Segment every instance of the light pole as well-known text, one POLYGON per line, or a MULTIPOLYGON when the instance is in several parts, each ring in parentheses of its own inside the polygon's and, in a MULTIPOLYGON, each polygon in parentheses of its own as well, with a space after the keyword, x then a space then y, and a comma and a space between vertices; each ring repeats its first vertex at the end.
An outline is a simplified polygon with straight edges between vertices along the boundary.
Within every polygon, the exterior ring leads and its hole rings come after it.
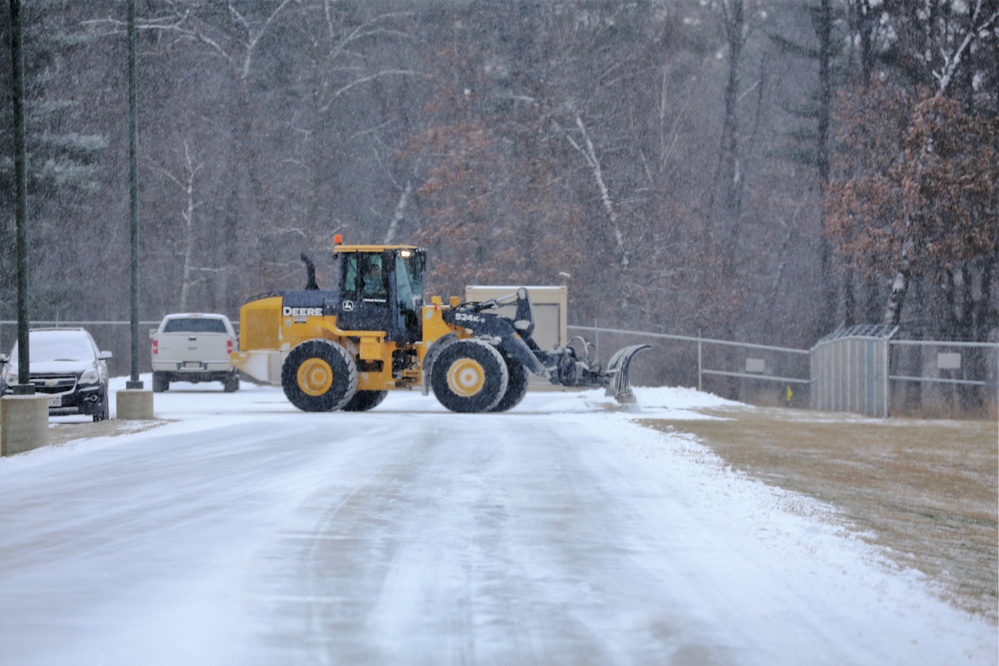
POLYGON ((15 193, 17 298, 18 379, 12 390, 15 395, 34 395, 34 385, 30 383, 29 347, 28 292, 29 271, 27 237, 28 232, 25 116, 24 112, 23 53, 20 0, 10 0, 12 73, 14 116, 14 131, 15 193))
POLYGON ((131 359, 130 376, 125 389, 118 392, 116 415, 118 419, 146 420, 154 418, 153 392, 143 389, 143 383, 139 378, 139 276, 138 174, 137 54, 136 49, 135 0, 127 0, 129 116, 129 185, 130 203, 129 207, 130 251, 130 355, 131 359))
POLYGON ((0 456, 7 456, 48 444, 48 399, 43 395, 37 395, 30 378, 28 291, 29 287, 26 136, 24 104, 24 66, 20 0, 10 0, 12 76, 14 123, 15 203, 16 233, 17 310, 18 370, 16 382, 12 388, 12 395, 0 397, 0 456))
POLYGON ((138 329, 139 323, 139 246, 138 223, 138 167, 137 70, 135 12, 135 0, 128 0, 127 5, 128 36, 129 132, 130 242, 131 246, 130 267, 130 354, 131 358, 130 379, 126 384, 126 389, 143 389, 143 384, 139 377, 138 357, 139 341, 138 329))

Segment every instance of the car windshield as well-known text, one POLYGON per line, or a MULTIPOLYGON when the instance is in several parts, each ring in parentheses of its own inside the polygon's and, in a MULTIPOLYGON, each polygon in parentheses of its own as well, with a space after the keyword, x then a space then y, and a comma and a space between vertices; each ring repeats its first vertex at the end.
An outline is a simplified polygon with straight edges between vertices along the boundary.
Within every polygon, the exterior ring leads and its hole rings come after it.
MULTIPOLYGON (((94 360, 95 356, 94 348, 87 338, 75 333, 49 332, 29 332, 29 354, 31 362, 94 360)), ((16 362, 18 355, 18 345, 15 343, 10 355, 11 361, 16 362)))
POLYGON ((168 320, 163 327, 163 333, 175 333, 179 332, 192 333, 228 333, 223 320, 212 318, 180 318, 168 320))

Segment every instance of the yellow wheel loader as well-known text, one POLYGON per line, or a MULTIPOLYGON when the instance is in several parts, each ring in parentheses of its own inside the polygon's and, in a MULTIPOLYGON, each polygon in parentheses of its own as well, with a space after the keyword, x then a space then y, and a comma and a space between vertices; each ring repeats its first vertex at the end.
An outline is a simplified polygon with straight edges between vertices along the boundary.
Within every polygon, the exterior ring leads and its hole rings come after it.
POLYGON ((239 350, 231 354, 232 365, 258 382, 280 384, 291 403, 303 411, 366 411, 378 405, 389 390, 421 388, 425 396, 431 390, 442 405, 455 412, 501 412, 516 406, 527 392, 528 370, 556 385, 604 387, 621 402, 634 402, 628 376, 631 359, 649 345, 635 345, 616 352, 605 371, 589 357, 590 346, 584 342, 582 354, 571 345, 542 351, 533 339, 534 316, 527 289, 521 288, 504 298, 480 302, 463 302, 453 296, 446 305, 439 296, 424 302, 423 279, 428 257, 424 249, 406 245, 344 245, 337 235, 334 248, 338 288, 324 291, 316 284, 314 263, 303 253, 308 279, 305 289, 272 292, 252 298, 240 309, 239 350), (516 303, 516 314, 512 318, 499 313, 500 306, 516 303))

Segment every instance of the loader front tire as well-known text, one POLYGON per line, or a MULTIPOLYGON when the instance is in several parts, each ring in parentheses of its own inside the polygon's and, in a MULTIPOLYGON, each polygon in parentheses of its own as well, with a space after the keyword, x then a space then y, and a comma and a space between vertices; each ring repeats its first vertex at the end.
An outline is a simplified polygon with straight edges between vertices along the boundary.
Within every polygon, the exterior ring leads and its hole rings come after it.
POLYGON ((309 412, 333 411, 343 407, 354 397, 357 387, 357 369, 353 358, 342 346, 332 341, 323 339, 313 339, 300 344, 289 353, 282 367, 282 386, 289 401, 299 409, 309 412))
POLYGON ((529 379, 527 370, 521 363, 504 355, 504 359, 506 363, 508 371, 508 386, 500 401, 489 411, 496 412, 504 412, 510 410, 521 402, 526 395, 528 388, 528 383, 529 379))
POLYGON ((494 408, 506 394, 509 378, 507 365, 499 351, 488 343, 475 339, 466 339, 454 342, 440 352, 431 369, 431 387, 439 402, 451 411, 463 413, 486 412, 494 408))

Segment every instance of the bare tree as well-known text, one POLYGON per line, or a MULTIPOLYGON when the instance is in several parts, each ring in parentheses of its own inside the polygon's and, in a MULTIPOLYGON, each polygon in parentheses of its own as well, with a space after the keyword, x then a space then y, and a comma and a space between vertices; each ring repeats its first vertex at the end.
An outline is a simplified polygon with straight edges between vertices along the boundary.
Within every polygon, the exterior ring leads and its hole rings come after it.
POLYGON ((592 139, 589 132, 578 111, 573 111, 574 124, 578 133, 578 141, 571 131, 565 131, 566 138, 575 150, 582 155, 592 175, 594 183, 599 193, 600 200, 607 218, 607 223, 615 244, 614 251, 622 268, 626 268, 629 264, 629 254, 626 248, 617 210, 617 206, 606 181, 601 163, 592 139))
POLYGON ((405 218, 406 211, 409 200, 413 192, 413 185, 412 180, 408 180, 402 189, 389 226, 384 237, 384 243, 389 244, 395 242, 397 233, 400 225, 405 218))
MULTIPOLYGON (((225 0, 224 10, 233 29, 229 31, 224 24, 217 22, 217 12, 204 13, 204 3, 193 0, 164 0, 153 7, 154 14, 140 18, 137 26, 139 30, 158 33, 171 42, 196 42, 206 47, 230 66, 240 80, 244 81, 249 77, 252 63, 261 40, 280 14, 298 0, 278 0, 276 6, 257 17, 251 17, 232 0, 225 0)), ((113 14, 106 18, 84 21, 87 25, 110 29, 110 34, 123 32, 126 24, 113 14)))
MULTIPOLYGON (((674 2, 428 3, 399 0, 365 3, 324 0, 147 0, 140 35, 140 140, 144 157, 143 236, 147 253, 190 231, 194 245, 145 264, 164 273, 142 282, 151 310, 174 307, 181 291, 188 307, 234 310, 246 295, 299 280, 301 250, 313 253, 323 282, 323 249, 335 231, 359 242, 427 240, 447 280, 510 280, 557 281, 559 272, 573 273, 572 312, 580 319, 612 317, 620 323, 758 337, 792 329, 793 342, 809 343, 817 328, 823 299, 817 192, 832 141, 823 138, 830 89, 857 90, 882 78, 944 92, 985 122, 999 109, 995 0, 811 0, 795 12, 776 0, 678 0, 674 2), (797 105, 806 120, 808 167, 773 156, 787 146, 787 109, 797 105), (776 50, 768 35, 778 32, 812 52, 807 57, 776 50), (845 61, 857 76, 837 79, 845 61)), ((118 100, 119 8, 115 0, 54 4, 44 21, 112 37, 40 52, 39 65, 50 78, 36 108, 52 120, 62 146, 77 155, 81 137, 104 134, 85 160, 93 179, 44 200, 52 223, 38 226, 54 267, 85 244, 59 235, 69 219, 89 237, 114 237, 122 146, 115 127, 118 100), (70 90, 87 104, 67 113, 55 91, 70 90)), ((976 257, 948 266, 954 312, 992 288, 988 262, 976 257)), ((918 254, 912 276, 933 299, 939 291, 927 278, 937 259, 918 254)), ((83 299, 112 313, 120 299, 102 284, 83 299)), ((57 159, 34 187, 82 173, 57 159)), ((883 314, 888 292, 881 284, 864 305, 883 314)), ((926 203, 909 215, 914 230, 934 208, 926 203)), ((47 297, 55 304, 68 292, 52 285, 47 297)), ((882 264, 876 279, 890 280, 894 269, 882 264)), ((903 132, 890 155, 902 161, 903 132)), ((891 168, 861 164, 868 176, 891 168)), ((870 230, 888 222, 880 208, 870 230)))
POLYGON ((743 0, 719 0, 716 5, 719 11, 727 49, 728 75, 724 90, 724 106, 719 155, 718 180, 721 191, 721 209, 725 227, 725 235, 732 234, 732 241, 728 246, 733 247, 741 208, 742 178, 739 150, 739 124, 738 105, 740 90, 743 47, 746 39, 747 24, 745 20, 743 0))
POLYGON ((943 44, 939 46, 941 63, 933 72, 933 76, 938 83, 937 94, 941 96, 947 94, 956 71, 961 65, 963 60, 971 50, 976 41, 986 36, 999 22, 999 9, 990 10, 985 7, 984 0, 976 0, 968 13, 968 24, 965 29, 963 37, 951 44, 943 44))
POLYGON ((938 278, 967 261, 988 260, 998 250, 999 226, 995 209, 997 183, 999 179, 999 122, 962 112, 959 102, 937 96, 910 99, 896 86, 881 83, 849 110, 850 123, 844 122, 840 137, 855 157, 830 184, 828 200, 831 209, 830 226, 840 252, 859 268, 891 277, 890 290, 884 312, 884 324, 898 326, 913 277, 938 278))
POLYGON ((204 163, 193 156, 189 140, 183 140, 183 163, 179 175, 165 169, 161 172, 183 193, 183 202, 179 215, 181 224, 179 237, 174 241, 178 248, 175 254, 180 260, 181 270, 181 281, 177 308, 182 312, 187 312, 190 307, 192 287, 226 271, 226 267, 202 266, 196 259, 196 251, 200 246, 199 226, 196 222, 196 213, 205 203, 197 196, 197 177, 204 167, 204 163))

